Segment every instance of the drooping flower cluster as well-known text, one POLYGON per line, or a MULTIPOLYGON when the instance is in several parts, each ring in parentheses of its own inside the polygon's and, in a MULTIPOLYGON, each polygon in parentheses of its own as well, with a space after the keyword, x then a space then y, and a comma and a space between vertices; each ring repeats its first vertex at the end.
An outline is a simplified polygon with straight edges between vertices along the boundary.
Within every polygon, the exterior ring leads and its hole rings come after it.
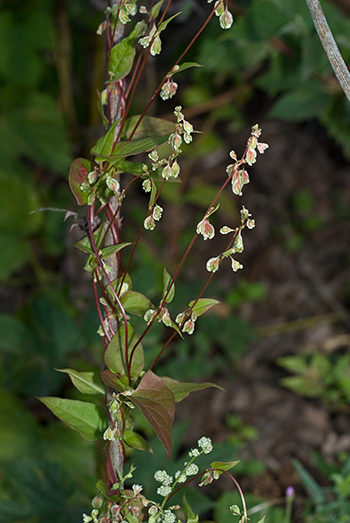
MULTIPOLYGON (((227 1, 221 0, 216 0, 214 7, 215 9, 215 13, 219 18, 220 27, 223 29, 229 29, 232 25, 233 21, 233 17, 229 10, 228 9, 227 5, 227 1)), ((210 3, 214 0, 207 0, 208 3, 210 3)))
POLYGON ((182 324, 182 332, 186 333, 190 335, 193 334, 195 327, 195 321, 197 320, 197 316, 192 310, 190 318, 188 319, 184 322, 185 319, 187 314, 184 312, 178 314, 175 320, 175 321, 180 327, 182 324))
POLYGON ((160 54, 162 46, 161 40, 159 35, 160 33, 157 29, 155 24, 153 24, 153 26, 150 31, 148 35, 139 39, 139 43, 142 47, 147 48, 150 44, 151 42, 150 54, 153 56, 160 54))

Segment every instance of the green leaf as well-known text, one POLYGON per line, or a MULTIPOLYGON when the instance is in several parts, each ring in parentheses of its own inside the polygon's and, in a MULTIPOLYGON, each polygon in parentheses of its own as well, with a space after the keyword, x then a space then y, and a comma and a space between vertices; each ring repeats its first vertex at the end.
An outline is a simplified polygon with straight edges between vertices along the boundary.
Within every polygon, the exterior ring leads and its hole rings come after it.
POLYGON ((158 14, 159 16, 160 9, 162 5, 164 0, 160 0, 157 4, 154 5, 151 11, 151 15, 153 18, 157 18, 158 14))
POLYGON ((194 313, 198 316, 202 315, 204 313, 209 309, 220 302, 218 300, 212 299, 200 299, 197 302, 193 301, 189 302, 189 307, 192 307, 194 305, 193 310, 194 313))
POLYGON ((91 150, 91 155, 102 155, 108 157, 111 155, 115 139, 115 130, 121 119, 119 119, 113 123, 106 133, 99 139, 95 145, 91 150))
POLYGON ((124 242, 126 243, 121 243, 114 245, 109 246, 102 249, 102 254, 101 259, 105 259, 114 254, 118 252, 127 246, 131 245, 131 243, 129 242, 124 242))
POLYGON ((81 206, 87 203, 88 193, 81 190, 81 183, 88 183, 88 175, 91 170, 91 163, 87 159, 81 158, 76 158, 70 166, 69 177, 68 179, 70 188, 72 192, 76 199, 77 203, 81 206))
POLYGON ((187 500, 185 493, 183 496, 183 503, 185 519, 187 523, 192 522, 198 521, 198 515, 196 516, 187 500))
MULTIPOLYGON (((104 160, 110 156, 111 159, 122 157, 126 157, 139 154, 144 152, 148 152, 155 147, 167 141, 169 135, 162 136, 154 136, 138 140, 125 141, 117 143, 113 150, 113 156, 109 155, 112 153, 106 153, 107 149, 112 152, 112 146, 108 147, 103 147, 100 153, 97 149, 99 143, 98 141, 96 145, 91 151, 90 153, 98 155, 97 161, 104 160)), ((108 144, 111 142, 108 140, 108 144)))
MULTIPOLYGON (((126 338, 126 329, 124 324, 122 324, 111 340, 105 352, 105 363, 112 372, 118 373, 121 375, 127 375, 126 362, 126 348, 125 344, 126 338)), ((132 353, 133 349, 138 341, 138 338, 131 325, 127 323, 127 347, 128 359, 132 358, 131 362, 130 373, 131 377, 138 377, 142 372, 144 365, 144 354, 142 346, 139 342, 134 352, 132 353)))
POLYGON ((169 75, 172 76, 175 74, 180 72, 189 68, 196 67, 203 67, 203 66, 195 62, 186 62, 178 66, 178 68, 169 72, 169 75))
POLYGON ((226 471, 230 470, 232 468, 237 465, 240 461, 241 460, 236 460, 238 461, 225 462, 215 461, 211 463, 211 466, 212 468, 217 470, 218 469, 226 471))
POLYGON ((43 403, 60 419, 70 427, 80 433, 82 437, 88 440, 95 440, 100 438, 106 423, 106 417, 104 409, 98 407, 92 403, 54 397, 39 397, 38 399, 43 403))
POLYGON ((59 372, 68 374, 73 384, 81 393, 86 394, 105 394, 105 388, 102 382, 100 377, 97 373, 91 372, 82 372, 76 371, 72 369, 67 368, 65 369, 55 369, 59 372))
POLYGON ((101 372, 101 378, 104 383, 109 387, 118 391, 118 392, 122 392, 126 390, 130 390, 130 389, 127 382, 128 381, 127 377, 122 378, 118 373, 114 373, 108 369, 107 369, 101 372))
POLYGON ((138 450, 142 450, 147 451, 153 453, 153 452, 150 446, 146 440, 140 435, 133 431, 129 430, 124 430, 123 435, 123 441, 129 446, 138 450))
POLYGON ((153 428, 163 445, 169 458, 172 446, 171 430, 174 418, 175 410, 175 400, 174 395, 165 384, 162 379, 155 375, 152 371, 148 371, 141 380, 139 385, 133 394, 129 398, 140 410, 148 422, 153 428))
POLYGON ((168 290, 169 285, 172 279, 172 278, 169 274, 165 268, 164 267, 163 274, 163 295, 162 299, 166 298, 165 299, 166 303, 170 303, 173 299, 175 294, 175 287, 174 282, 171 286, 169 292, 167 292, 168 290))
POLYGON ((130 313, 143 317, 147 310, 152 309, 152 304, 148 298, 142 294, 138 292, 132 291, 126 291, 121 297, 121 302, 125 310, 130 313))
MULTIPOLYGON (((91 247, 90 241, 88 236, 85 236, 79 241, 74 244, 75 246, 76 247, 86 253, 91 254, 89 255, 94 255, 94 253, 91 247)), ((96 231, 93 234, 97 248, 98 249, 100 248, 100 244, 103 238, 104 234, 104 225, 102 224, 100 228, 96 231)))
POLYGON ((116 167, 116 173, 128 173, 133 174, 137 176, 142 175, 144 175, 144 171, 142 167, 144 165, 143 163, 135 162, 124 160, 119 160, 118 164, 116 167))
POLYGON ((301 121, 313 118, 318 117, 329 101, 330 96, 325 90, 323 86, 313 80, 308 80, 294 89, 289 91, 281 96, 277 101, 269 113, 271 117, 283 119, 289 121, 301 121))
POLYGON ((133 134, 134 129, 140 118, 140 115, 136 115, 131 117, 126 120, 123 127, 122 138, 128 140, 132 134, 134 140, 145 138, 151 136, 160 136, 169 135, 174 132, 175 128, 175 124, 167 120, 162 119, 153 117, 145 116, 144 115, 142 119, 135 132, 133 134))
POLYGON ((165 384, 174 395, 175 399, 177 403, 181 401, 187 397, 191 392, 202 390, 206 388, 213 387, 217 388, 223 391, 226 390, 221 387, 213 383, 208 382, 200 383, 182 383, 172 378, 168 377, 161 377, 161 378, 165 384))
POLYGON ((134 46, 135 42, 135 38, 130 35, 129 37, 123 38, 123 40, 115 45, 111 50, 109 64, 109 70, 110 76, 109 81, 116 82, 120 81, 123 78, 128 75, 132 67, 136 51, 134 46))
POLYGON ((171 20, 172 20, 176 17, 182 13, 179 12, 174 15, 170 17, 166 20, 161 23, 157 29, 159 33, 163 31, 167 26, 171 20))

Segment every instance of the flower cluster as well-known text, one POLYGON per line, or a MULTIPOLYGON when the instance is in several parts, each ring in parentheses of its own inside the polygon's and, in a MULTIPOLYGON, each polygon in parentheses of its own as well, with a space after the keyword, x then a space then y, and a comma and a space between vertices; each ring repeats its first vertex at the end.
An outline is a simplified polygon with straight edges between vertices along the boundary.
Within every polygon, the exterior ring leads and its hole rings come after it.
POLYGON ((149 325, 156 317, 158 320, 158 322, 163 322, 167 327, 171 327, 172 326, 172 322, 169 311, 168 311, 167 307, 164 306, 159 312, 159 310, 149 309, 144 315, 144 319, 147 323, 149 325))
POLYGON ((178 88, 178 84, 173 80, 171 76, 169 76, 166 81, 163 85, 160 92, 160 97, 164 100, 166 100, 172 98, 176 93, 178 88))
MULTIPOLYGON (((214 7, 215 9, 215 13, 219 18, 220 27, 223 29, 229 29, 232 25, 233 21, 233 17, 232 15, 228 10, 227 5, 227 1, 226 3, 226 7, 224 4, 224 0, 216 0, 214 7)), ((214 0, 207 0, 208 3, 210 3, 214 0)))
POLYGON ((197 320, 197 316, 192 310, 190 318, 185 321, 184 321, 188 313, 184 312, 178 314, 175 320, 175 321, 180 327, 180 329, 182 325, 182 332, 186 333, 190 335, 193 334, 195 327, 195 321, 197 320))
POLYGON ((147 48, 150 44, 151 42, 150 54, 153 56, 160 54, 162 46, 161 40, 155 24, 153 24, 153 26, 149 34, 146 36, 139 39, 139 43, 142 47, 147 48))
POLYGON ((152 213, 145 218, 144 223, 144 228, 147 230, 153 230, 155 227, 155 221, 159 221, 162 215, 163 209, 162 207, 157 204, 153 206, 152 213))

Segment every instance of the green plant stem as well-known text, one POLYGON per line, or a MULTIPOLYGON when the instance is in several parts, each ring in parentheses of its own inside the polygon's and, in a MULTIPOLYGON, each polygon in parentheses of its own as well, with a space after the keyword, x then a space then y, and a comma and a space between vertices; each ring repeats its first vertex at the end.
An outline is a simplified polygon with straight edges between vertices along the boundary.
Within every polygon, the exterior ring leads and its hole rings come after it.
POLYGON ((350 74, 342 57, 325 17, 321 6, 319 0, 305 0, 308 7, 317 32, 335 74, 342 88, 342 89, 348 100, 350 103, 350 74))

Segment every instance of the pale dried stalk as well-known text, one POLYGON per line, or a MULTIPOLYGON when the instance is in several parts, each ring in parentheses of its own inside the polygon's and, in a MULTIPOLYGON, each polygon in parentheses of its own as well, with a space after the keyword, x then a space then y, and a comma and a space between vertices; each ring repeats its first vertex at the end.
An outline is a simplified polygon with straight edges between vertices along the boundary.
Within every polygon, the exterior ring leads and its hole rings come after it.
POLYGON ((349 102, 350 100, 350 73, 341 55, 325 17, 321 6, 319 0, 306 0, 307 5, 314 23, 316 30, 327 55, 334 72, 349 102))

